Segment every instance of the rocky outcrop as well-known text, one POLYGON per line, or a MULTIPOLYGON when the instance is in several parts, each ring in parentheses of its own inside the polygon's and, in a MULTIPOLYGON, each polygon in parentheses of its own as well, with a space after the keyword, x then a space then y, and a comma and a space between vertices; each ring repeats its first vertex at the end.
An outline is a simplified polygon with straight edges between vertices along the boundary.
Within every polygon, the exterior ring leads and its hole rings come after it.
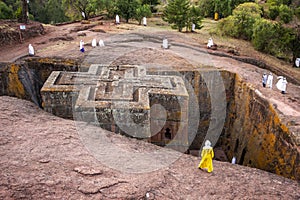
MULTIPOLYGON (((238 75, 227 71, 217 71, 208 69, 200 71, 184 71, 180 72, 186 82, 187 88, 189 84, 192 91, 197 99, 197 105, 200 114, 199 121, 195 120, 193 116, 189 114, 189 130, 193 129, 197 129, 196 135, 190 139, 190 151, 198 152, 208 132, 212 116, 212 107, 211 102, 221 97, 219 95, 212 96, 208 88, 208 84, 204 78, 204 74, 216 74, 222 77, 222 83, 210 83, 217 92, 223 84, 226 104, 225 109, 226 114, 222 133, 216 147, 221 147, 230 161, 234 155, 236 157, 239 164, 254 167, 278 174, 286 177, 299 180, 300 179, 299 152, 299 148, 296 144, 296 139, 290 132, 287 126, 282 122, 273 106, 256 90, 249 84, 241 80, 238 75)), ((56 59, 40 58, 31 58, 20 64, 10 64, 2 65, 0 69, 0 95, 6 95, 13 96, 33 101, 38 105, 42 106, 40 94, 40 90, 43 84, 52 71, 78 71, 79 67, 76 61, 56 59)), ((174 72, 150 71, 149 74, 167 74, 174 75, 174 72)), ((194 104, 189 103, 189 111, 195 111, 194 104)))
POLYGON ((228 103, 228 109, 226 122, 224 128, 224 133, 219 141, 230 159, 234 156, 236 157, 238 163, 244 165, 262 169, 294 179, 300 180, 300 155, 299 148, 296 144, 296 139, 291 133, 286 125, 282 123, 277 113, 271 104, 263 97, 259 91, 254 89, 251 85, 244 82, 236 75, 234 87, 232 91, 231 99, 228 103))
MULTIPOLYGON (((204 77, 210 74, 215 77, 208 80, 217 81, 217 76, 221 76, 223 81, 224 90, 226 97, 226 118, 224 122, 224 127, 217 143, 215 147, 221 147, 230 161, 235 156, 238 164, 258 168, 290 178, 300 180, 300 152, 296 142, 297 137, 292 134, 284 123, 282 123, 275 109, 265 97, 263 97, 259 91, 254 89, 250 84, 243 81, 237 74, 226 71, 220 71, 219 74, 214 70, 209 70, 190 71, 186 71, 180 72, 186 81, 186 85, 191 85, 196 96, 199 110, 199 122, 196 137, 191 141, 190 148, 191 152, 198 152, 205 138, 214 133, 210 131, 211 122, 216 117, 212 115, 212 109, 219 105, 212 105, 213 101, 221 103, 220 96, 212 93, 221 93, 222 89, 221 84, 208 82, 204 77), (211 88, 208 84, 213 84, 211 88)), ((193 117, 190 113, 189 118, 189 135, 193 134, 190 127, 198 126, 193 122, 193 117)), ((172 74, 172 72, 151 72, 154 74, 172 74)), ((190 104, 189 110, 195 110, 192 104, 190 104)), ((218 117, 222 117, 221 112, 218 117)))
POLYGON ((79 65, 76 61, 64 59, 34 58, 27 58, 24 62, 11 64, 3 63, 0 64, 0 95, 7 95, 29 100, 34 102, 37 105, 41 106, 42 102, 40 92, 40 90, 52 71, 78 71, 79 65))
MULTIPOLYGON (((32 103, 27 101, 5 96, 0 96, 0 131, 1 135, 0 144, 0 199, 125 199, 236 199, 300 199, 298 182, 257 169, 215 161, 214 162, 214 171, 210 174, 197 168, 199 158, 183 154, 173 163, 167 167, 146 173, 126 173, 116 170, 96 159, 85 147, 78 133, 73 121, 62 119, 51 115, 38 108, 32 103)), ((127 152, 140 152, 160 148, 144 142, 114 134, 101 129, 98 133, 127 152)), ((133 166, 147 160, 133 160, 133 166)), ((90 131, 94 131, 98 127, 86 126, 90 131)), ((111 157, 111 161, 118 162, 115 157, 111 157)))
POLYGON ((0 40, 2 45, 11 45, 19 43, 21 43, 25 40, 44 34, 44 28, 42 24, 38 22, 30 21, 28 25, 27 23, 24 28, 26 29, 20 29, 20 25, 25 25, 20 23, 19 23, 15 20, 0 20, 0 40))

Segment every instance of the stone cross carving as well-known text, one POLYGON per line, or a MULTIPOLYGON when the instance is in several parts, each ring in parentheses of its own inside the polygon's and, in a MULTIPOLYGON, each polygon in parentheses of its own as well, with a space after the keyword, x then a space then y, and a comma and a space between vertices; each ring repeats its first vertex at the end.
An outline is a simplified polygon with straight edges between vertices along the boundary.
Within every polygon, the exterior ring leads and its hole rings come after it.
POLYGON ((133 137, 146 139, 151 142, 163 146, 167 144, 174 147, 180 151, 181 146, 188 146, 188 103, 189 97, 183 81, 181 77, 177 76, 147 75, 145 67, 139 66, 126 65, 116 66, 91 65, 88 72, 53 72, 47 80, 41 90, 43 101, 43 106, 46 111, 61 117, 85 121, 98 125, 107 130, 133 137))

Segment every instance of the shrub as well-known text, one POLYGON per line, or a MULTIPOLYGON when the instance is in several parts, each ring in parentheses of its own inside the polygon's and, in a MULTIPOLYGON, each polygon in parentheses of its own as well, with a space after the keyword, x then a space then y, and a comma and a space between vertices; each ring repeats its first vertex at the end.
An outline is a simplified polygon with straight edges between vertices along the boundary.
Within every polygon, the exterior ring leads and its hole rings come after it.
POLYGON ((223 35, 232 36, 230 37, 240 38, 248 40, 251 40, 252 34, 253 26, 256 20, 261 18, 262 12, 262 11, 259 5, 255 3, 244 3, 242 4, 241 4, 233 10, 233 15, 230 16, 220 21, 220 25, 218 27, 220 31, 223 35))
POLYGON ((178 29, 178 30, 180 33, 185 26, 187 21, 187 17, 190 4, 191 3, 187 0, 173 0, 169 1, 163 13, 163 20, 173 25, 170 26, 174 29, 178 29))
POLYGON ((202 17, 200 8, 195 6, 191 6, 188 13, 188 18, 186 24, 186 29, 188 30, 192 30, 192 24, 195 24, 195 27, 196 29, 200 29, 204 26, 202 26, 202 21, 203 17, 202 17))
POLYGON ((269 9, 269 16, 268 16, 270 19, 275 20, 279 15, 279 6, 270 6, 269 9))
POLYGON ((12 8, 7 6, 3 1, 0 1, 0 19, 8 19, 13 18, 13 12, 12 8))
POLYGON ((288 59, 291 55, 291 50, 295 35, 292 29, 287 28, 283 27, 280 23, 264 19, 260 19, 255 22, 253 30, 252 43, 253 44, 255 49, 272 55, 277 57, 280 58, 288 59))
POLYGON ((281 21, 285 23, 289 23, 292 19, 293 17, 293 13, 291 9, 286 5, 283 5, 283 4, 279 6, 279 17, 281 21))
POLYGON ((274 22, 264 19, 260 19, 255 22, 253 30, 252 43, 255 49, 263 52, 270 53, 274 47, 275 43, 274 44, 274 40, 277 34, 276 33, 277 30, 276 25, 274 22))
POLYGON ((296 17, 300 19, 300 7, 299 7, 295 9, 294 12, 296 16, 296 17))
POLYGON ((170 0, 165 8, 163 12, 163 20, 169 23, 173 29, 177 29, 180 33, 185 26, 188 30, 192 23, 195 23, 197 28, 201 27, 201 16, 199 16, 201 12, 200 11, 197 7, 191 6, 190 1, 188 0, 170 0))
POLYGON ((236 37, 236 38, 238 37, 238 33, 237 26, 234 24, 236 24, 236 20, 234 16, 233 17, 232 15, 228 17, 220 20, 220 22, 218 24, 218 29, 222 36, 223 35, 224 35, 232 37, 236 37))
POLYGON ((143 4, 145 5, 139 5, 137 9, 136 8, 136 13, 134 17, 139 23, 140 26, 143 18, 144 17, 151 17, 151 15, 152 15, 150 6, 147 4, 143 4))
POLYGON ((127 23, 130 21, 128 20, 132 18, 136 15, 136 11, 138 7, 140 4, 138 0, 117 0, 116 3, 117 10, 119 15, 126 20, 126 24, 127 23))

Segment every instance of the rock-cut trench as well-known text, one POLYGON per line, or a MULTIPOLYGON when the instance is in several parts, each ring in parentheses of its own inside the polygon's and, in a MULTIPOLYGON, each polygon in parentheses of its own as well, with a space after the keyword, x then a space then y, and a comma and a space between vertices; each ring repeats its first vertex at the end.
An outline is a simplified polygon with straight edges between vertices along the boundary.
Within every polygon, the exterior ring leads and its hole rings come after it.
MULTIPOLYGON (((218 71, 209 69, 201 71, 181 71, 180 74, 192 91, 195 98, 189 105, 189 110, 193 112, 196 101, 199 112, 198 120, 194 120, 189 112, 189 135, 191 130, 196 130, 196 134, 190 142, 188 151, 192 154, 198 153, 203 142, 209 134, 215 134, 221 124, 220 134, 215 135, 216 141, 212 141, 215 145, 215 149, 220 149, 225 152, 228 162, 235 156, 237 164, 258 168, 264 170, 293 179, 300 180, 300 166, 299 162, 300 156, 296 145, 291 138, 290 133, 285 124, 282 124, 276 112, 266 99, 262 98, 250 85, 242 81, 237 74, 226 71, 218 71), (210 77, 211 80, 219 80, 221 81, 208 82, 205 77, 210 77), (219 92, 214 92, 211 88, 222 91, 221 96, 219 92), (220 117, 225 119, 220 121, 220 117)), ((52 71, 79 71, 79 64, 71 60, 64 60, 41 58, 43 59, 29 59, 22 63, 0 64, 0 95, 7 95, 29 100, 41 107, 43 106, 40 90, 52 71)), ((149 71, 148 74, 172 74, 172 71, 149 71)))

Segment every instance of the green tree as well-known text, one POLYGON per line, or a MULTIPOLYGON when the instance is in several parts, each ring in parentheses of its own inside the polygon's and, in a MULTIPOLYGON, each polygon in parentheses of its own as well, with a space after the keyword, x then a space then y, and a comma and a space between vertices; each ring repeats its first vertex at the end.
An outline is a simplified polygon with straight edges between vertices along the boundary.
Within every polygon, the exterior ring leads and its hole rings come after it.
POLYGON ((296 58, 299 58, 300 56, 300 26, 299 26, 295 29, 294 30, 294 38, 291 43, 292 57, 292 61, 295 67, 295 62, 296 58))
POLYGON ((245 3, 241 4, 234 9, 232 15, 222 20, 218 26, 219 29, 222 34, 227 35, 238 38, 246 39, 247 40, 251 40, 251 39, 253 32, 253 26, 256 20, 261 18, 262 11, 259 5, 255 3, 245 3))
POLYGON ((0 1, 0 19, 9 19, 13 18, 13 11, 11 7, 7 6, 4 2, 0 1))
POLYGON ((48 17, 48 13, 46 9, 47 1, 45 0, 30 0, 29 7, 29 12, 34 16, 34 20, 45 23, 49 23, 48 17))
POLYGON ((143 17, 151 17, 152 13, 151 12, 150 6, 147 4, 143 4, 145 5, 139 5, 139 6, 136 10, 136 15, 134 17, 139 23, 140 26, 141 24, 141 20, 142 22, 143 17))
POLYGON ((300 19, 300 7, 298 7, 294 9, 294 13, 297 18, 300 19))
POLYGON ((238 37, 239 34, 237 33, 239 32, 237 26, 236 27, 237 21, 237 19, 233 16, 231 15, 221 20, 220 21, 217 26, 218 29, 221 35, 223 35, 233 37, 238 37))
POLYGON ((141 0, 141 3, 142 5, 147 4, 151 6, 152 5, 158 5, 159 4, 159 0, 141 0))
POLYGON ((195 24, 195 28, 197 29, 201 29, 202 27, 202 21, 203 17, 202 17, 200 8, 196 6, 194 6, 194 5, 190 7, 188 15, 188 20, 186 24, 186 26, 187 30, 191 30, 192 28, 192 24, 195 24))
POLYGON ((8 7, 12 8, 13 11, 16 11, 20 6, 21 8, 21 0, 3 0, 3 1, 8 7))
POLYGON ((101 0, 103 5, 104 9, 106 12, 108 18, 112 18, 116 15, 117 11, 116 10, 116 0, 101 0))
POLYGON ((276 42, 273 40, 278 40, 275 38, 277 35, 277 28, 278 24, 276 22, 270 21, 266 19, 260 19, 255 22, 253 31, 252 44, 254 45, 255 49, 263 52, 270 53, 271 53, 271 50, 276 46, 276 42))
POLYGON ((81 16, 86 20, 89 19, 91 15, 95 13, 98 8, 102 6, 101 1, 97 0, 63 0, 62 2, 65 8, 71 10, 70 14, 74 12, 71 11, 75 11, 77 12, 77 17, 79 14, 79 16, 83 14, 85 16, 81 16))
POLYGON ((178 30, 180 33, 185 26, 188 21, 188 16, 190 5, 190 4, 189 0, 170 0, 165 9, 163 13, 163 20, 173 25, 171 27, 178 30))
POLYGON ((287 1, 277 0, 268 0, 266 4, 265 5, 265 11, 268 18, 274 20, 279 20, 283 22, 284 23, 289 23, 293 18, 294 14, 292 9, 287 5, 291 3, 292 2, 287 1))
POLYGON ((256 21, 254 25, 253 32, 252 43, 257 50, 270 54, 279 58, 283 58, 284 59, 288 58, 292 56, 293 44, 295 42, 296 36, 295 31, 289 28, 287 28, 283 27, 280 23, 272 21, 270 21, 266 19, 261 19, 256 21))
POLYGON ((214 5, 212 0, 202 0, 198 2, 198 5, 200 9, 201 15, 205 17, 213 17, 214 13, 214 5))
POLYGON ((284 5, 290 5, 292 2, 292 0, 267 0, 267 4, 272 5, 274 5, 279 6, 283 4, 284 5))
POLYGON ((275 5, 272 5, 270 6, 269 7, 268 13, 269 11, 268 16, 268 17, 273 20, 275 20, 279 15, 279 6, 275 5))
POLYGON ((259 5, 255 3, 243 3, 236 7, 233 11, 233 15, 235 19, 235 23, 237 30, 237 36, 235 37, 242 38, 247 40, 251 40, 252 35, 253 31, 253 26, 256 20, 261 18, 262 12, 262 11, 259 5))
POLYGON ((285 23, 289 23, 293 18, 293 11, 286 5, 283 4, 279 6, 279 17, 281 21, 285 23))
POLYGON ((146 4, 150 6, 152 14, 153 13, 157 11, 156 6, 159 5, 159 0, 141 0, 141 4, 144 5, 146 4))
POLYGON ((64 22, 69 20, 69 19, 65 14, 65 12, 62 6, 62 0, 48 0, 48 1, 45 7, 47 19, 47 23, 59 23, 64 22))
POLYGON ((222 17, 226 17, 232 14, 232 11, 240 4, 247 2, 254 2, 254 0, 200 0, 198 3, 202 15, 206 17, 213 17, 215 12, 218 12, 222 17))
POLYGON ((136 11, 138 7, 140 4, 137 0, 117 0, 116 4, 117 12, 121 17, 125 18, 125 19, 128 24, 129 20, 129 19, 133 18, 136 14, 136 11))

